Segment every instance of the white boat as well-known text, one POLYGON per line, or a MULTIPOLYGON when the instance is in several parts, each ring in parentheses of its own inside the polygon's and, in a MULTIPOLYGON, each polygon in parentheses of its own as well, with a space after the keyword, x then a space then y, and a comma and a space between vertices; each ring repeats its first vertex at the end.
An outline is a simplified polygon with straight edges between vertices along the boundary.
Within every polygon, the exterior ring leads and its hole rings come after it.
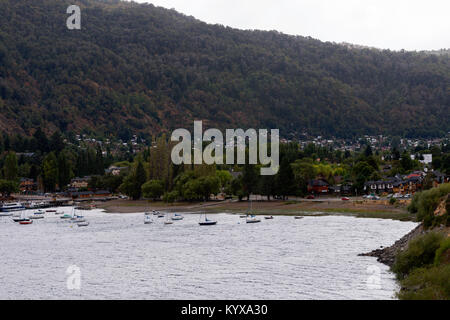
POLYGON ((152 216, 148 215, 145 215, 144 220, 144 224, 149 224, 153 223, 153 221, 152 216))
POLYGON ((0 217, 11 216, 14 214, 11 212, 0 212, 0 217))
POLYGON ((173 222, 171 219, 170 214, 167 214, 166 216, 166 220, 164 222, 165 225, 169 225, 174 223, 173 222))
POLYGON ((75 209, 74 207, 72 214, 72 216, 71 221, 75 223, 83 223, 87 221, 85 219, 84 216, 80 215, 75 215, 75 209))
POLYGON ((248 214, 246 219, 246 223, 257 223, 261 222, 261 219, 258 218, 254 215, 250 213, 252 213, 252 201, 250 198, 250 207, 249 212, 250 214, 248 214))
POLYGON ((85 221, 87 220, 82 216, 77 216, 73 218, 72 217, 72 221, 76 223, 86 222, 85 221))
POLYGON ((29 216, 29 218, 34 220, 35 219, 43 219, 45 214, 46 213, 42 210, 39 210, 33 213, 33 214, 29 216))
POLYGON ((185 218, 180 214, 176 214, 171 218, 173 221, 177 221, 182 220, 185 218))
POLYGON ((163 213, 157 212, 157 217, 160 218, 164 218, 165 216, 165 214, 163 213))
POLYGON ((85 222, 79 222, 77 223, 78 227, 84 227, 89 225, 89 222, 87 221, 83 221, 85 222))
POLYGON ((216 225, 217 223, 217 221, 211 220, 208 219, 205 213, 204 218, 203 220, 202 218, 202 214, 200 217, 199 225, 201 226, 205 226, 216 225))
POLYGON ((261 219, 260 219, 254 215, 250 215, 248 218, 247 216, 246 223, 257 223, 261 222, 261 219))
MULTIPOLYGON (((20 211, 26 208, 19 202, 11 202, 9 203, 4 203, 0 208, 0 212, 5 213, 16 211, 20 211)), ((6 214, 4 214, 0 216, 6 216, 6 214)))
POLYGON ((21 211, 20 215, 19 216, 15 216, 11 219, 15 222, 21 222, 25 221, 25 222, 30 220, 27 216, 24 211, 21 211))

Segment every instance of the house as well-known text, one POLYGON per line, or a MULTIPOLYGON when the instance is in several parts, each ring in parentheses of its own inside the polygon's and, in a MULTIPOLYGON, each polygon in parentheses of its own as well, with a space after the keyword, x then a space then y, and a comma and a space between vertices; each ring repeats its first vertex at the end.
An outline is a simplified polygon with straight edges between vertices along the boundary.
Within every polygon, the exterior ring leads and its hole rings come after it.
POLYGON ((408 190, 406 190, 410 193, 414 193, 419 190, 422 189, 422 184, 423 178, 420 176, 414 175, 410 175, 412 176, 408 178, 407 182, 408 186, 408 190))
POLYGON ((387 178, 387 179, 375 181, 367 181, 364 185, 364 190, 368 193, 383 193, 385 192, 392 193, 394 188, 394 184, 398 181, 396 178, 387 178))
POLYGON ((20 192, 24 194, 28 194, 33 193, 37 191, 37 184, 33 179, 27 178, 21 178, 20 181, 19 188, 20 192))
POLYGON ((433 175, 433 187, 436 187, 443 183, 447 183, 450 182, 450 176, 444 174, 439 171, 435 170, 435 171, 428 173, 432 175, 433 175))
POLYGON ((319 179, 314 179, 316 180, 311 180, 309 181, 307 189, 309 193, 322 194, 328 193, 329 191, 329 185, 325 180, 319 179))
POLYGON ((88 199, 92 197, 93 196, 93 192, 91 191, 84 191, 80 192, 78 191, 76 192, 72 192, 71 195, 72 199, 88 199))
POLYGON ((107 169, 105 169, 105 173, 107 174, 111 174, 115 176, 120 175, 122 171, 128 170, 128 167, 123 167, 111 166, 107 169))
POLYGON ((85 177, 81 178, 77 177, 71 180, 70 187, 72 188, 76 188, 78 189, 83 188, 87 188, 89 183, 90 177, 85 177))
POLYGON ((94 192, 93 196, 96 197, 106 198, 111 196, 111 192, 110 192, 106 190, 99 190, 94 192))
POLYGON ((399 193, 404 194, 407 189, 408 191, 408 185, 406 181, 401 180, 396 182, 393 185, 393 193, 399 193))

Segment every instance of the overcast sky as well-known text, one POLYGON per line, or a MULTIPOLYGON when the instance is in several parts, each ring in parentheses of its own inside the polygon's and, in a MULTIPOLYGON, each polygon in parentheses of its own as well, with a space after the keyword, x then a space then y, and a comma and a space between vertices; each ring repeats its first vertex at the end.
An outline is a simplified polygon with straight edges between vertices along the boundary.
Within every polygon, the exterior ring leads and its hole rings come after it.
POLYGON ((293 0, 135 0, 135 2, 149 2, 155 5, 173 9, 209 23, 216 23, 238 28, 245 29, 277 30, 288 34, 310 36, 324 41, 345 42, 381 48, 415 50, 432 50, 444 48, 450 48, 450 0, 293 0))

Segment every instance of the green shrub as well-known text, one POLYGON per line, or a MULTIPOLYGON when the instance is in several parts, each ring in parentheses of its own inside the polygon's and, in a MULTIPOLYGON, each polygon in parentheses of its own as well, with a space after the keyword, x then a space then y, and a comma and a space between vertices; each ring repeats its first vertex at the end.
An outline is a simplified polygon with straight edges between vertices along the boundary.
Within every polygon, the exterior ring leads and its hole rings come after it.
POLYGON ((389 201, 390 204, 393 205, 397 202, 397 199, 392 197, 389 201))
POLYGON ((402 290, 397 295, 399 299, 406 300, 446 300, 450 299, 450 264, 446 264, 436 267, 415 269, 410 275, 401 281, 402 290))
POLYGON ((168 203, 172 203, 176 201, 179 197, 179 193, 178 192, 174 190, 175 191, 169 192, 164 193, 163 197, 163 201, 167 202, 168 203))
POLYGON ((434 212, 440 202, 444 197, 450 193, 450 183, 445 183, 436 188, 416 193, 413 198, 408 208, 409 212, 413 213, 417 213, 417 220, 423 222, 426 228, 439 224, 438 218, 434 217, 434 212))
POLYGON ((399 279, 402 279, 410 273, 412 269, 424 267, 434 263, 434 260, 436 251, 440 246, 443 241, 444 237, 441 233, 434 232, 430 232, 411 241, 407 249, 397 254, 394 265, 393 265, 392 269, 399 279))
MULTIPOLYGON (((437 266, 442 263, 450 263, 450 261, 447 260, 449 255, 450 249, 450 238, 448 238, 442 241, 440 246, 437 250, 435 256, 434 264, 437 266)), ((450 278, 447 280, 450 281, 450 278)))

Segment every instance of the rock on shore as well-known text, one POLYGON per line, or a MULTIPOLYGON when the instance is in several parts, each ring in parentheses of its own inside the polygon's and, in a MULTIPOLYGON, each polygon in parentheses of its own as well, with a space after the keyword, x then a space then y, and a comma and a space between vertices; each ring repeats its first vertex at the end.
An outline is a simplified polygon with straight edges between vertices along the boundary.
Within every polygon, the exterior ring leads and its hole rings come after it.
POLYGON ((391 246, 384 248, 380 249, 376 249, 368 253, 360 254, 360 256, 368 256, 377 257, 377 261, 385 264, 391 267, 394 264, 395 258, 398 252, 403 250, 408 246, 409 241, 422 234, 426 232, 424 230, 422 224, 421 224, 397 241, 391 246))

